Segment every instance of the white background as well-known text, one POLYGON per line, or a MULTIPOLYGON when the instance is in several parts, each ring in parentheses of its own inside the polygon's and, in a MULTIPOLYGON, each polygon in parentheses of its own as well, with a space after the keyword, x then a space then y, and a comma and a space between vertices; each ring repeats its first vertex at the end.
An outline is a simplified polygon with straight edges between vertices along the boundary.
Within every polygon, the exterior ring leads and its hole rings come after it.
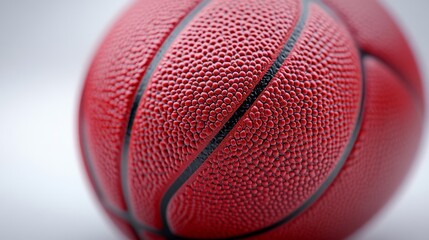
MULTIPOLYGON (((50 0, 0 0, 0 239, 118 239, 122 237, 101 212, 87 183, 78 153, 76 130, 77 106, 83 79, 93 53, 107 28, 118 14, 129 2, 124 0, 80 0, 66 1, 50 0)), ((351 239, 426 239, 429 232, 429 142, 426 134, 418 160, 408 178, 395 197, 367 226, 354 235, 351 239)), ((422 71, 428 80, 429 58, 429 28, 427 30, 429 1, 423 0, 384 0, 385 4, 397 17, 411 41, 420 60, 422 71)))

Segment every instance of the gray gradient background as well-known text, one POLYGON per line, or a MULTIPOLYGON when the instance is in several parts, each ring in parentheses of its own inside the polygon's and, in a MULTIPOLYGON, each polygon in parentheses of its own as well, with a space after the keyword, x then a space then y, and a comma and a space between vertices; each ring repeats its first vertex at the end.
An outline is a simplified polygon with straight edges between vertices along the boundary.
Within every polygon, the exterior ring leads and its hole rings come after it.
MULTIPOLYGON (((122 237, 101 212, 87 183, 79 157, 76 130, 77 107, 80 90, 85 73, 95 49, 109 25, 118 14, 129 2, 125 0, 75 0, 71 1, 45 0, 0 0, 0 190, 0 239, 118 239, 122 237)), ((402 186, 394 198, 372 221, 352 237, 352 239, 429 239, 429 140, 426 134, 416 163, 406 182, 402 186)), ((429 0, 384 0, 385 4, 397 18, 407 34, 420 61, 422 72, 428 80, 429 58, 429 0)), ((429 92, 428 83, 425 90, 429 92)))

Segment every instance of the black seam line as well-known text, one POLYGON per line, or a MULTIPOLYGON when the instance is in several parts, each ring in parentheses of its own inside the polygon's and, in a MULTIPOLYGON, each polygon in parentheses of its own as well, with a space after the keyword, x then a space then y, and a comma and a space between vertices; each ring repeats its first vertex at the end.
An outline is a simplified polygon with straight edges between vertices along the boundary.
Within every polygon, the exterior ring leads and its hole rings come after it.
POLYGON ((129 222, 136 231, 141 228, 154 232, 159 233, 163 231, 156 230, 141 223, 140 224, 133 214, 128 183, 128 159, 129 147, 132 129, 137 110, 148 83, 157 67, 159 63, 162 59, 166 52, 177 37, 188 24, 211 0, 203 0, 186 16, 185 16, 170 34, 160 48, 152 60, 137 89, 128 120, 121 156, 121 184, 126 206, 128 210, 129 222))
MULTIPOLYGON (((235 126, 264 90, 274 77, 290 53, 301 34, 308 16, 308 0, 304 0, 302 4, 302 10, 301 15, 292 33, 276 59, 265 75, 246 99, 227 122, 224 126, 197 157, 191 163, 168 189, 162 199, 161 204, 161 215, 164 226, 164 231, 168 232, 171 237, 172 234, 170 229, 169 229, 167 217, 167 208, 170 201, 178 190, 197 170, 206 160, 235 126)), ((182 238, 179 236, 173 236, 176 238, 182 238)))

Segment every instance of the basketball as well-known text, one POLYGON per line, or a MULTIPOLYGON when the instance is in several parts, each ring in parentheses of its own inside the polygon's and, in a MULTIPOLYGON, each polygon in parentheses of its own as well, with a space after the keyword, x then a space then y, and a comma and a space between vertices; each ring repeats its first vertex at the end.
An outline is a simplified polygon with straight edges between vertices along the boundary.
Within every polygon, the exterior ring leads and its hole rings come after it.
POLYGON ((423 125, 424 101, 421 78, 413 53, 399 27, 380 3, 371 0, 140 0, 132 3, 111 28, 95 55, 87 75, 82 95, 79 116, 79 132, 82 156, 91 184, 103 209, 119 229, 130 239, 342 239, 353 233, 379 211, 400 185, 411 165, 419 144, 423 125))

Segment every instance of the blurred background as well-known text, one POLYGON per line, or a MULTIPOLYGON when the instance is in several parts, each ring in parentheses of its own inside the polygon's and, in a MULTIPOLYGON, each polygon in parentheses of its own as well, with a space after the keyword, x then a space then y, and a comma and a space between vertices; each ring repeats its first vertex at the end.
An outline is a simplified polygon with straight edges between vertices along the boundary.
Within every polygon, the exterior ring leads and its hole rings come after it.
MULTIPOLYGON (((78 151, 76 119, 80 92, 87 67, 96 48, 108 28, 118 14, 130 3, 126 0, 81 0, 65 1, 43 0, 34 1, 26 0, 0 0, 0 239, 122 239, 121 235, 103 214, 95 200, 95 196, 89 188, 78 151)), ((350 239, 428 239, 429 231, 429 138, 427 130, 416 162, 406 181, 389 204, 369 223, 350 239)), ((429 1, 423 0, 383 0, 384 4, 396 17, 411 43, 420 62, 422 74, 429 80, 429 29, 427 29, 429 1)), ((429 84, 426 80, 426 92, 429 93, 429 84)))

